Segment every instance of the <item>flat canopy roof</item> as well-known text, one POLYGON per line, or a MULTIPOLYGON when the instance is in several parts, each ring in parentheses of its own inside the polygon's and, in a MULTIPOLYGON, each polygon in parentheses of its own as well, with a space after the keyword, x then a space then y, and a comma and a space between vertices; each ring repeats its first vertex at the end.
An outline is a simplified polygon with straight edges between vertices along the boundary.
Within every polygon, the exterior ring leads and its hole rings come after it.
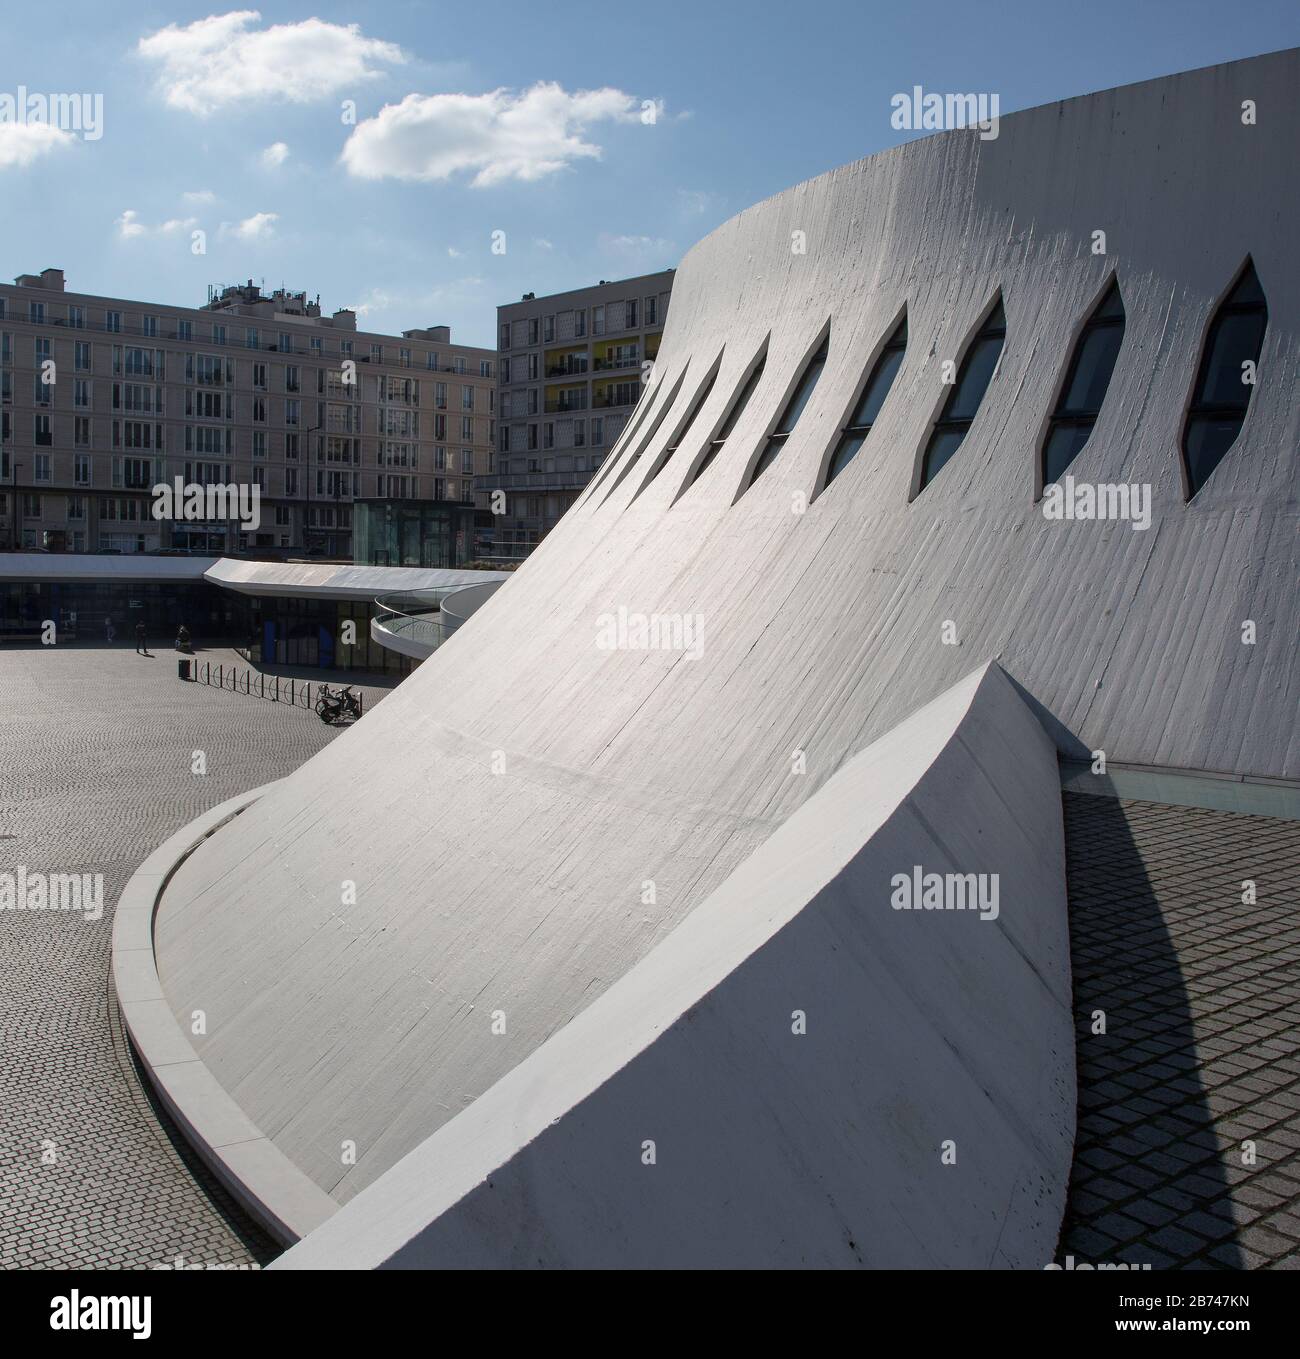
POLYGON ((504 572, 368 566, 331 563, 289 563, 254 561, 205 556, 155 556, 136 554, 0 553, 0 582, 137 584, 142 583, 196 583, 202 580, 247 595, 368 600, 383 594, 469 585, 506 577, 504 572))
POLYGON ((192 583, 202 579, 206 571, 220 559, 212 556, 153 556, 142 554, 88 554, 28 552, 24 553, 0 553, 0 581, 55 583, 64 582, 111 583, 192 583))
POLYGON ((449 587, 466 586, 505 577, 506 573, 488 571, 354 565, 331 563, 284 563, 251 561, 219 558, 204 573, 206 579, 226 588, 250 595, 330 598, 367 601, 383 594, 449 587))

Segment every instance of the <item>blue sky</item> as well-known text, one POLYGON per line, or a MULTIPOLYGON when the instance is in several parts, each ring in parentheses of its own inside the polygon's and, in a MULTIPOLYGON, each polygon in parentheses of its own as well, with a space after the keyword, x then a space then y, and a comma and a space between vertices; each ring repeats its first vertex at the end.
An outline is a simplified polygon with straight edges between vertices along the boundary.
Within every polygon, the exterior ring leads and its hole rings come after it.
POLYGON ((672 266, 697 239, 742 208, 787 186, 915 135, 892 128, 890 96, 918 84, 931 91, 997 92, 1002 112, 1189 68, 1300 45, 1300 6, 1293 0, 1182 0, 889 4, 868 0, 612 3, 277 3, 242 12, 232 5, 55 3, 0 10, 0 94, 86 92, 104 95, 103 138, 40 139, 0 125, 0 277, 61 266, 74 289, 197 306, 210 285, 247 279, 320 293, 324 309, 357 306, 363 327, 387 331, 449 323, 457 341, 492 345, 497 303, 672 266), (205 232, 206 254, 192 253, 193 231, 205 232), (505 253, 493 253, 493 232, 504 232, 505 253))

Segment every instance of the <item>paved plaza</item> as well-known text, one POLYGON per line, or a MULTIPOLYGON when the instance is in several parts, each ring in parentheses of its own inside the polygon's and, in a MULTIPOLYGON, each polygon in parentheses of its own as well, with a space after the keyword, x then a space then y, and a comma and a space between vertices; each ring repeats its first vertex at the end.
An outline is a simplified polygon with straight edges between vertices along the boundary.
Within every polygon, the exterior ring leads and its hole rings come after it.
MULTIPOLYGON (((208 806, 291 771, 338 734, 305 709, 179 681, 170 650, 146 660, 127 647, 0 650, 0 872, 103 874, 105 911, 97 922, 69 912, 0 911, 0 1267, 146 1267, 183 1261, 194 1267, 257 1267, 278 1252, 196 1161, 146 1094, 122 1033, 108 978, 112 909, 128 877, 155 846, 208 806), (205 752, 207 774, 193 774, 194 751, 205 752)), ((1070 1200, 1059 1255, 1171 1268, 1297 1267, 1300 1245, 1300 822, 1068 793, 1064 795, 1080 1086, 1079 1127, 1070 1200), (1244 879, 1257 881, 1257 904, 1241 903, 1244 879), (1095 1011, 1105 1012, 1106 1034, 1092 1034, 1095 1011)), ((243 667, 232 652, 212 651, 200 660, 243 667)), ((385 690, 366 688, 368 704, 385 690)))
MULTIPOLYGON (((235 1206, 181 1142, 145 1094, 121 1030, 109 978, 112 911, 126 880, 151 850, 202 811, 235 794, 289 773, 338 734, 308 710, 177 680, 175 652, 160 649, 152 660, 137 655, 126 646, 0 649, 0 872, 103 874, 104 915, 96 922, 68 912, 0 910, 0 1267, 149 1267, 183 1261, 189 1267, 252 1267, 273 1257, 278 1250, 235 1206), (193 774, 194 751, 204 752, 207 774, 193 774)), ((247 668, 233 651, 202 651, 199 661, 247 668)), ((372 705, 385 690, 359 685, 372 705)))
POLYGON ((1155 1268, 1300 1267, 1300 821, 1066 793, 1064 797, 1080 1094, 1074 1169, 1059 1258, 1151 1264, 1155 1268), (1242 903, 1244 881, 1256 882, 1257 904, 1242 903), (1096 1011, 1105 1014, 1106 1035, 1092 1034, 1096 1011))

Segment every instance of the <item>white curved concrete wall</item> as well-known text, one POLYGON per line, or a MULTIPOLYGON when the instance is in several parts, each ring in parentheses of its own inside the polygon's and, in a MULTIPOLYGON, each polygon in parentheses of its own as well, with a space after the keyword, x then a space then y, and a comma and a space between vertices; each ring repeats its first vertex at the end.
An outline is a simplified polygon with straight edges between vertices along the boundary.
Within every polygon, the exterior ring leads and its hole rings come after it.
MULTIPOLYGON (((190 857, 167 889, 157 927, 160 973, 174 1009, 209 1014, 199 1053, 260 1129, 321 1185, 345 1201, 499 1081, 650 952, 855 754, 991 656, 1079 740, 1114 759, 1285 776, 1300 774, 1296 732, 1296 453, 1300 430, 1294 131, 1300 111, 1300 59, 1288 52, 1004 117, 997 141, 962 132, 920 140, 814 180, 749 209, 699 244, 682 262, 658 366, 662 391, 689 361, 682 402, 722 352, 719 381, 688 439, 656 481, 632 502, 642 474, 614 467, 491 601, 379 708, 190 857), (1126 337, 1094 437, 1070 470, 1081 479, 1153 483, 1154 525, 1046 522, 1033 503, 1036 445, 1074 338, 1112 268, 1117 270, 1128 316, 1126 337), (1258 385, 1241 439, 1194 502, 1183 503, 1177 444, 1207 319, 1248 252, 1270 304, 1258 385), (999 288, 1009 324, 1000 366, 964 447, 924 494, 907 503, 918 455, 942 396, 940 360, 956 356, 999 288), (792 493, 809 492, 867 365, 906 304, 911 338, 899 379, 862 454, 805 513, 792 513, 792 493), (821 383, 779 460, 748 495, 735 496, 807 353, 830 319, 830 355, 821 383), (703 615, 701 654, 601 649, 600 617, 619 610, 703 615), (676 494, 765 337, 766 373, 720 458, 692 489, 676 494), (485 1017, 500 1007, 512 1016, 507 1038, 493 1037, 485 1017), (1240 124, 1241 100, 1259 106, 1258 126, 1240 124), (357 1142, 357 1165, 340 1164, 341 1140, 357 1142), (1089 253, 1096 228, 1108 232, 1108 255, 1089 253), (808 254, 791 254, 791 231, 807 232, 808 254), (1257 623, 1256 645, 1240 644, 1245 618, 1257 623)), ((649 467, 677 420, 660 425, 641 460, 649 467)))
POLYGON ((471 1267, 855 1267, 1040 1268, 1052 1258, 1064 1205, 1074 1134, 1075 1073, 1062 831, 1055 748, 996 665, 964 680, 847 763, 660 945, 573 1022, 284 1257, 282 1268, 471 1267), (919 862, 929 872, 997 875, 998 915, 892 909, 892 877, 919 862))

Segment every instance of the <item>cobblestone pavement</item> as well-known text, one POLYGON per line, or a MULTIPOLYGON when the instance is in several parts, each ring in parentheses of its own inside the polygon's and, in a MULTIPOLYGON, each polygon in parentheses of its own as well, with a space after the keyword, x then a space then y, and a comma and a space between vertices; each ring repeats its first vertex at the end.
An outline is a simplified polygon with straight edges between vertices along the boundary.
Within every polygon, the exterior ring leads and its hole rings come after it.
MULTIPOLYGON (((174 652, 138 657, 130 646, 0 649, 0 872, 103 874, 104 916, 95 923, 69 912, 0 910, 0 1267, 147 1267, 183 1259, 188 1266, 254 1267, 274 1257, 278 1248, 252 1224, 184 1146, 166 1113, 154 1107, 134 1066, 111 992, 109 962, 113 908, 130 874, 161 841, 205 809, 241 791, 289 773, 338 734, 307 710, 177 680, 174 652), (206 752, 207 776, 191 773, 193 751, 206 752)), ((211 650, 199 659, 245 666, 232 651, 211 650)), ((370 705, 385 691, 361 686, 370 705)))
POLYGON ((1142 1263, 1158 1268, 1300 1268, 1300 822, 1066 792, 1064 799, 1079 1071, 1079 1115, 1074 1170, 1058 1259, 1142 1263), (1257 905, 1242 904, 1245 880, 1256 881, 1257 905), (1106 1035, 1092 1033, 1094 1011, 1105 1012, 1106 1035))

